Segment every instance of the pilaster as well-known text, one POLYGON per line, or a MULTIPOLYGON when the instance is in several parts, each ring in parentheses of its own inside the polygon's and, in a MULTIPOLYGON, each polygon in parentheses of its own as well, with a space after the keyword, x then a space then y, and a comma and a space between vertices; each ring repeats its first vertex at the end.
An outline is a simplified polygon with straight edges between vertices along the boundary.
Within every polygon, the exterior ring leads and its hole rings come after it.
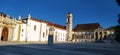
POLYGON ((98 41, 100 38, 100 32, 98 30, 97 34, 98 32, 98 41))
POLYGON ((20 41, 20 37, 21 29, 21 25, 19 25, 18 30, 18 37, 17 41, 20 41))
POLYGON ((2 28, 3 28, 1 24, 0 27, 0 42, 1 40, 2 32, 2 28))
POLYGON ((94 39, 96 39, 96 32, 94 30, 94 39))

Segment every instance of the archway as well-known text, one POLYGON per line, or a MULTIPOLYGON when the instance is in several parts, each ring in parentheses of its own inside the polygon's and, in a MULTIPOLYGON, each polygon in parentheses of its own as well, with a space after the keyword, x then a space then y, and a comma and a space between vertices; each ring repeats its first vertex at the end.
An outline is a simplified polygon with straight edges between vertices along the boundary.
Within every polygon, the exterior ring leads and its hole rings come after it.
POLYGON ((100 40, 102 40, 102 34, 103 36, 102 32, 99 33, 100 37, 100 40))
POLYGON ((6 27, 4 27, 2 31, 1 40, 2 41, 7 41, 8 39, 8 28, 6 27))
POLYGON ((104 32, 104 40, 108 39, 107 38, 107 34, 108 33, 104 32))
POLYGON ((98 32, 95 33, 96 40, 98 40, 98 32))

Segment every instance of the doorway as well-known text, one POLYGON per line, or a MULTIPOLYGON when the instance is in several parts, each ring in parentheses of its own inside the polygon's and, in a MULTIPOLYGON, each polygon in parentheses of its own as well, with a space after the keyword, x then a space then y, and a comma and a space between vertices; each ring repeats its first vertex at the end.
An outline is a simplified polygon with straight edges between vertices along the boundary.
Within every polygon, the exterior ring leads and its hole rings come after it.
POLYGON ((98 32, 95 33, 96 40, 98 40, 98 32))
POLYGON ((8 28, 6 27, 4 27, 2 31, 1 40, 2 41, 7 41, 8 39, 8 28))

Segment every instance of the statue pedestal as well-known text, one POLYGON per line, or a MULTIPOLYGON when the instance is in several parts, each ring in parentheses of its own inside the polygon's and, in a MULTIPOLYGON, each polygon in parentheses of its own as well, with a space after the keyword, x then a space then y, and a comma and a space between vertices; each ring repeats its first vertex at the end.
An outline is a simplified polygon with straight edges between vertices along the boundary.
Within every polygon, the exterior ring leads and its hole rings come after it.
POLYGON ((48 38, 48 45, 51 46, 53 45, 53 35, 49 35, 48 38))

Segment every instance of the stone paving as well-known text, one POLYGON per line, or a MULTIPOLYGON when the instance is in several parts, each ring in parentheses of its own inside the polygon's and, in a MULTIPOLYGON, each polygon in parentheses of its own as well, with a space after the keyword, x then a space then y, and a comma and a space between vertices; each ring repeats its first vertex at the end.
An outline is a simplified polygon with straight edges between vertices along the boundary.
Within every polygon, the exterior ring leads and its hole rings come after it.
POLYGON ((106 43, 108 44, 104 43, 56 43, 52 46, 48 46, 47 43, 33 42, 25 43, 27 42, 0 42, 0 55, 120 55, 120 44, 114 44, 106 43))

